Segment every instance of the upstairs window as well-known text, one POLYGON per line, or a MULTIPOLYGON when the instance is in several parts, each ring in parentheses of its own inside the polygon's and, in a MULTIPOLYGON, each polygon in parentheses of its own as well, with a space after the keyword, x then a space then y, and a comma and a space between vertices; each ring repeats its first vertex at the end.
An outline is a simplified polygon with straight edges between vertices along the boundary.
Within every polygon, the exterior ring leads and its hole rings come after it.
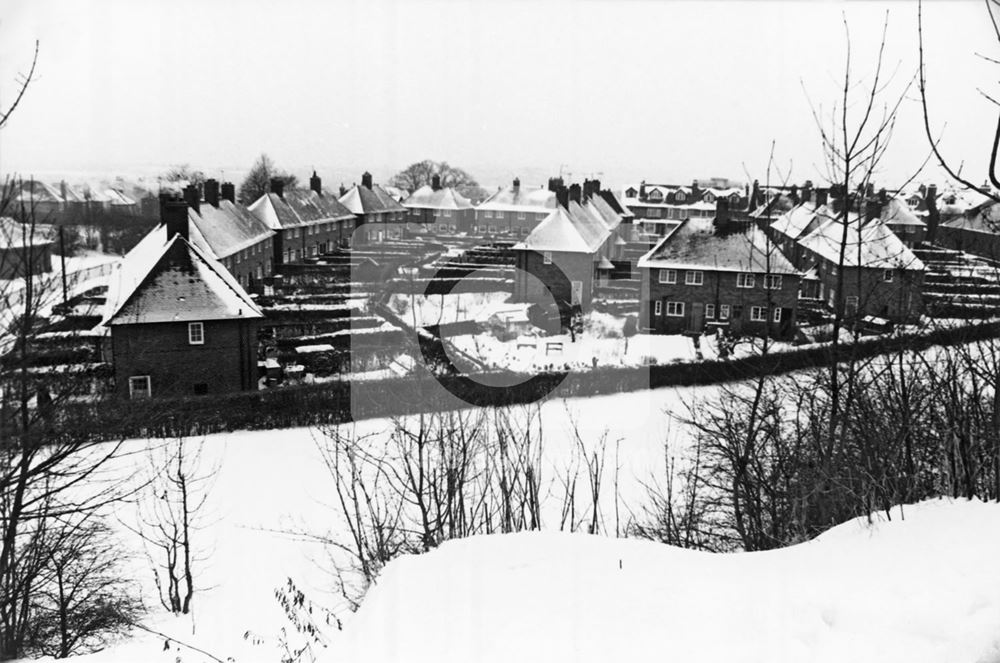
POLYGON ((739 273, 737 276, 737 288, 753 288, 755 284, 755 278, 754 274, 750 273, 739 273))
POLYGON ((550 252, 544 252, 543 255, 543 263, 547 265, 552 263, 552 253, 550 252))
POLYGON ((192 322, 188 324, 188 336, 189 344, 194 345, 200 345, 204 344, 204 328, 202 322, 192 322))
POLYGON ((764 288, 772 290, 777 290, 781 289, 782 285, 782 275, 764 275, 764 288))
POLYGON ((883 282, 893 282, 893 270, 889 269, 885 269, 887 270, 883 270, 883 282))
POLYGON ((675 284, 677 281, 677 274, 676 270, 668 269, 661 269, 659 272, 659 282, 663 284, 675 284))
POLYGON ((689 270, 685 272, 685 284, 699 286, 703 285, 704 272, 700 270, 689 270))

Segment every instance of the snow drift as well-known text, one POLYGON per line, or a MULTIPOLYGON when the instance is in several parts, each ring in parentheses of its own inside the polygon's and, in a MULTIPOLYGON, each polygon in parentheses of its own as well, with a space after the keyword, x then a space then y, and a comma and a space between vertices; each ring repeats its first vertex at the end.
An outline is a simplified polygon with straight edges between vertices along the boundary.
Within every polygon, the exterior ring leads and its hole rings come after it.
POLYGON ((650 542, 557 533, 533 533, 475 538, 448 543, 426 555, 402 558, 390 564, 325 660, 373 662, 646 661, 718 661, 943 662, 1000 663, 1000 504, 936 500, 881 515, 871 526, 864 518, 846 523, 807 543, 770 552, 717 555, 682 550, 650 542))

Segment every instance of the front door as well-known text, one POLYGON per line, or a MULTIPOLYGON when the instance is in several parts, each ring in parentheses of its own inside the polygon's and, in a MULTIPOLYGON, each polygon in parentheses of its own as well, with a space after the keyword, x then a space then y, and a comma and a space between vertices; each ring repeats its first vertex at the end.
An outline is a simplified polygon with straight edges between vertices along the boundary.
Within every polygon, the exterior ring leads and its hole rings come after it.
POLYGON ((580 305, 582 302, 582 288, 583 286, 582 281, 575 280, 571 282, 571 305, 580 305))
POLYGON ((689 331, 700 333, 703 329, 704 321, 704 303, 696 302, 691 304, 691 315, 689 319, 689 331))

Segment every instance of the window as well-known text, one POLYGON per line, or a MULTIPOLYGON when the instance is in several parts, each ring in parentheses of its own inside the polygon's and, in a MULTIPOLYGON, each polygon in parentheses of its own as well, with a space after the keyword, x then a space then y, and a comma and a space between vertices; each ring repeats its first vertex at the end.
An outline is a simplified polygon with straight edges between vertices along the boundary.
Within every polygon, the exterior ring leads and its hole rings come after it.
POLYGON ((893 282, 893 270, 889 269, 883 270, 883 282, 893 282))
POLYGON ((773 322, 777 323, 781 323, 781 308, 776 307, 773 311, 772 318, 773 322))
POLYGON ((142 376, 131 376, 128 381, 129 389, 129 398, 136 399, 147 398, 151 397, 151 385, 150 376, 146 375, 142 376))
POLYGON ((728 320, 730 316, 730 305, 720 305, 719 310, 719 320, 728 320))
POLYGON ((782 275, 773 275, 769 274, 764 276, 764 288, 771 290, 777 290, 781 289, 782 285, 782 275))
POLYGON ((204 344, 204 328, 202 322, 192 322, 188 324, 188 334, 189 344, 194 345, 199 345, 204 344))
POLYGON ((694 285, 699 286, 703 285, 703 271, 697 270, 688 270, 685 274, 685 285, 694 285))
POLYGON ((751 321, 757 322, 766 321, 767 318, 766 313, 766 308, 758 306, 751 306, 750 317, 751 321))
POLYGON ((451 210, 444 210, 443 215, 444 217, 449 218, 453 215, 452 214, 451 210))
POLYGON ((659 270, 659 282, 665 284, 675 284, 677 281, 677 275, 676 270, 664 269, 659 270))
POLYGON ((413 216, 416 217, 420 216, 420 211, 417 209, 411 209, 410 213, 412 217, 413 216))
POLYGON ((518 212, 517 215, 517 219, 520 220, 525 220, 526 218, 526 213, 522 212, 518 212))
POLYGON ((488 219, 492 219, 493 217, 493 215, 491 211, 485 211, 484 214, 484 218, 488 219))
POLYGON ((520 234, 522 237, 526 237, 529 233, 529 229, 525 227, 521 227, 523 228, 520 228, 520 234))
POLYGON ((667 302, 666 316, 681 317, 684 315, 684 302, 667 302))
POLYGON ((687 219, 689 215, 689 210, 685 208, 679 208, 678 211, 678 218, 684 220, 682 219, 687 219))
POLYGON ((262 265, 258 264, 256 267, 256 278, 259 280, 263 278, 263 269, 262 265))
POLYGON ((678 191, 675 198, 676 202, 685 202, 686 198, 686 194, 682 191, 678 191))
POLYGON ((499 219, 504 219, 504 212, 499 211, 497 212, 496 213, 496 218, 499 219))
POLYGON ((441 213, 441 211, 439 210, 434 210, 432 215, 433 215, 434 218, 436 218, 440 217, 441 213))
POLYGON ((655 315, 658 316, 662 315, 662 301, 658 299, 655 303, 654 311, 655 309, 655 315))
POLYGON ((750 288, 754 287, 755 282, 755 278, 754 274, 750 273, 739 273, 737 277, 737 288, 750 288))
POLYGON ((846 299, 846 309, 848 313, 856 313, 858 306, 858 296, 848 296, 846 299))
POLYGON ((487 230, 489 234, 493 234, 496 233, 496 226, 492 225, 489 225, 487 230))
POLYGON ((715 319, 715 304, 707 304, 705 307, 705 315, 706 319, 715 319))
POLYGON ((674 208, 668 208, 667 211, 667 218, 670 219, 674 219, 676 216, 676 209, 674 208))
POLYGON ((661 210, 658 208, 647 208, 647 218, 661 218, 661 210))
POLYGON ((543 263, 546 264, 552 264, 552 253, 550 252, 544 252, 543 255, 543 263))

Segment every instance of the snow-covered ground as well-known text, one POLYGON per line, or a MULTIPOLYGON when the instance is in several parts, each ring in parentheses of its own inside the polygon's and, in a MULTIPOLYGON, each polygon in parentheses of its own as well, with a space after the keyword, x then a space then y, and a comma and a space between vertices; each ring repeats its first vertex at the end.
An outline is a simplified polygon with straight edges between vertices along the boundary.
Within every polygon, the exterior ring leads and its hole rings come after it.
MULTIPOLYGON (((276 600, 274 592, 291 578, 312 602, 337 609, 343 631, 317 607, 312 618, 322 624, 329 647, 319 651, 319 661, 596 661, 621 660, 746 661, 1000 661, 1000 596, 1000 505, 935 502, 893 513, 893 522, 849 523, 811 543, 776 552, 711 556, 645 542, 553 533, 488 537, 447 544, 428 555, 394 561, 356 615, 346 612, 344 601, 332 593, 324 546, 279 533, 297 529, 325 535, 337 523, 332 485, 315 444, 322 432, 303 428, 213 435, 204 439, 204 464, 222 467, 207 504, 210 527, 198 533, 196 547, 210 549, 210 559, 201 569, 191 617, 176 618, 158 609, 152 575, 134 536, 119 527, 135 578, 142 583, 151 612, 144 624, 169 638, 137 631, 132 639, 80 660, 96 663, 151 661, 191 663, 211 660, 180 643, 201 649, 224 661, 280 661, 284 630, 292 644, 299 643, 276 600)), ((547 402, 541 408, 546 486, 558 491, 555 471, 574 450, 573 421, 589 446, 608 430, 607 485, 616 464, 621 500, 636 507, 645 495, 643 483, 663 466, 663 443, 682 448, 685 438, 667 416, 708 389, 669 389, 547 402)), ((383 419, 358 422, 355 434, 385 439, 393 423, 383 419)), ((141 453, 121 460, 120 471, 137 475, 145 459, 141 453)), ((148 443, 134 440, 129 449, 140 452, 148 443)), ((605 509, 606 527, 613 532, 611 509, 605 509)), ((119 509, 118 518, 129 520, 129 509, 119 509)))
POLYGON ((529 533, 452 541, 425 555, 393 561, 346 630, 346 638, 328 657, 327 661, 435 663, 532 661, 601 662, 612 661, 757 662, 996 663, 1000 658, 1000 504, 934 501, 893 511, 891 523, 883 517, 870 527, 863 519, 846 523, 807 543, 777 551, 720 555, 686 551, 648 542, 556 533, 529 533))

